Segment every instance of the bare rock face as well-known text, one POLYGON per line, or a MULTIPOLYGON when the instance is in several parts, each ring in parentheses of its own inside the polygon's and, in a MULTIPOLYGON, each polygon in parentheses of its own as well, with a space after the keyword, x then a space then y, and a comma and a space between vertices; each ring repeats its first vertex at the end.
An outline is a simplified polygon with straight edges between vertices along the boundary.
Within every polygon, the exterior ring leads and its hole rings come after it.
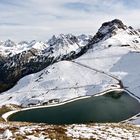
POLYGON ((100 29, 99 30, 99 31, 103 31, 101 30, 105 28, 109 29, 109 31, 116 29, 125 29, 123 30, 127 29, 127 26, 123 24, 123 22, 122 21, 118 19, 114 19, 114 20, 107 22, 103 23, 100 29))
POLYGON ((101 27, 98 31, 98 33, 102 35, 103 36, 109 35, 108 36, 108 37, 112 37, 111 36, 116 34, 118 30, 123 29, 121 30, 126 30, 127 28, 127 26, 123 24, 124 23, 120 20, 116 19, 108 22, 103 23, 101 27))
POLYGON ((105 39, 103 40, 107 39, 112 36, 118 33, 116 32, 119 30, 126 30, 127 28, 127 26, 123 24, 123 22, 122 21, 118 19, 114 19, 114 20, 107 22, 103 23, 101 27, 100 27, 98 31, 91 41, 90 44, 97 43, 102 40, 105 39))

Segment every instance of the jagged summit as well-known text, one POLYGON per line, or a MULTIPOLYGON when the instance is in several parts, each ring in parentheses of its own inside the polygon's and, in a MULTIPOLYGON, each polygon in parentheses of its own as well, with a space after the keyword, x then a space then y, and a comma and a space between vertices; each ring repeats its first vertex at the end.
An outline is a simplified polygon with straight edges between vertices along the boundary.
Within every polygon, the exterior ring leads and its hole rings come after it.
POLYGON ((99 28, 99 32, 103 34, 109 32, 120 29, 124 29, 123 30, 127 29, 127 26, 123 24, 123 22, 122 21, 118 19, 114 19, 114 20, 107 22, 103 23, 100 29, 99 28))
POLYGON ((103 36, 108 35, 109 37, 115 34, 117 34, 115 33, 119 30, 126 30, 127 28, 127 26, 123 24, 123 22, 122 21, 118 19, 114 19, 114 20, 107 22, 103 23, 101 27, 99 28, 98 33, 99 35, 103 36))
POLYGON ((30 44, 26 41, 22 41, 17 44, 19 45, 26 45, 30 44))
POLYGON ((16 46, 16 43, 12 41, 9 39, 4 42, 3 43, 4 46, 7 47, 12 47, 16 46))
POLYGON ((101 26, 96 34, 92 39, 90 43, 90 44, 99 43, 97 42, 102 41, 112 37, 113 36, 118 34, 122 32, 125 32, 126 34, 133 35, 139 35, 138 32, 139 31, 137 31, 130 26, 128 28, 121 20, 117 19, 114 19, 114 20, 107 22, 103 23, 102 26, 101 26))
POLYGON ((118 30, 126 30, 127 28, 127 26, 123 24, 123 22, 122 21, 118 19, 114 19, 114 20, 107 22, 103 23, 101 27, 99 29, 97 33, 94 37, 95 37, 94 40, 98 42, 98 41, 103 39, 103 38, 107 39, 106 38, 112 37, 110 36, 115 35, 118 30))
POLYGON ((61 34, 56 37, 54 34, 52 37, 47 43, 48 44, 51 46, 56 45, 57 46, 61 45, 62 46, 66 45, 66 46, 70 44, 72 44, 76 42, 77 42, 77 37, 71 34, 65 34, 67 35, 61 34))
POLYGON ((51 39, 49 39, 46 43, 47 45, 54 48, 55 49, 65 48, 75 44, 79 46, 86 46, 84 45, 88 44, 90 38, 91 40, 92 36, 88 35, 82 35, 84 34, 77 36, 70 34, 60 34, 57 36, 53 35, 51 39))

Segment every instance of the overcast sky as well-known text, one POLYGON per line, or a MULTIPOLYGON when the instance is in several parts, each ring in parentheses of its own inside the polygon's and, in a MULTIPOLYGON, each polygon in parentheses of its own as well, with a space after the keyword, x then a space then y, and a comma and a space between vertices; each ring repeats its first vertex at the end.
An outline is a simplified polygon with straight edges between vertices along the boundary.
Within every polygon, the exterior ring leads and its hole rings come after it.
POLYGON ((140 27, 140 0, 0 0, 0 40, 11 39, 15 41, 26 40, 31 40, 35 39, 40 40, 45 40, 49 38, 54 34, 67 33, 79 34, 83 33, 90 34, 94 35, 103 22, 115 19, 116 18, 121 19, 125 24, 130 25, 136 28, 140 27))

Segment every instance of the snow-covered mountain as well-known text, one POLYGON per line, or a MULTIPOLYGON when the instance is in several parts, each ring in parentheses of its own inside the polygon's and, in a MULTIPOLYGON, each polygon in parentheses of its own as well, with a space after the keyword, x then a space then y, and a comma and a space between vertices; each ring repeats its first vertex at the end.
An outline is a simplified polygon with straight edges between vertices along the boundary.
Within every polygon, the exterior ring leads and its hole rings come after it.
POLYGON ((65 34, 61 34, 57 36, 53 35, 52 38, 47 41, 44 42, 33 40, 30 42, 24 41, 20 41, 22 42, 17 43, 11 40, 1 41, 0 44, 0 55, 4 57, 10 57, 23 52, 26 51, 28 51, 32 49, 40 50, 44 51, 43 52, 42 51, 43 55, 45 50, 53 49, 53 50, 63 54, 64 52, 66 55, 66 49, 68 53, 70 51, 74 51, 78 48, 82 46, 84 46, 89 42, 87 41, 93 37, 89 35, 89 36, 83 34, 78 36, 75 36, 71 34, 63 35, 65 34), (72 48, 73 46, 77 48, 72 48), (69 49, 70 47, 70 50, 69 49))
POLYGON ((65 35, 62 34, 56 37, 54 35, 49 41, 43 42, 39 42, 34 40, 30 42, 23 41, 19 43, 14 43, 13 41, 9 40, 0 43, 0 78, 0 92, 6 90, 12 86, 21 78, 29 74, 39 71, 53 63, 58 61, 70 59, 75 58, 83 54, 85 49, 85 45, 89 42, 87 41, 92 37, 90 36, 82 35, 77 37, 71 34, 65 35))
MULTIPOLYGON (((46 43, 49 47, 44 47, 40 52, 44 55, 49 52, 50 52, 49 56, 54 56, 55 53, 61 61, 51 65, 48 67, 37 73, 31 74, 22 78, 14 87, 7 91, 0 94, 0 105, 9 103, 22 105, 27 106, 31 104, 42 104, 52 99, 59 99, 60 101, 64 101, 70 99, 81 96, 98 94, 100 92, 121 86, 120 81, 122 81, 123 86, 137 97, 137 99, 140 99, 140 75, 140 33, 136 30, 123 24, 122 21, 116 19, 109 22, 103 23, 101 27, 93 38, 87 39, 84 36, 75 38, 74 36, 70 35, 65 36, 61 35, 57 37, 53 36, 51 40, 46 43), (74 48, 76 48, 75 54, 76 58, 71 55, 71 59, 64 59, 61 54, 71 54, 74 48), (83 38, 89 42, 83 45, 78 45, 82 43, 78 40, 83 38), (79 52, 79 48, 83 48, 82 54, 80 50, 80 55, 76 52, 79 52)), ((33 53, 36 54, 36 52, 33 53)))

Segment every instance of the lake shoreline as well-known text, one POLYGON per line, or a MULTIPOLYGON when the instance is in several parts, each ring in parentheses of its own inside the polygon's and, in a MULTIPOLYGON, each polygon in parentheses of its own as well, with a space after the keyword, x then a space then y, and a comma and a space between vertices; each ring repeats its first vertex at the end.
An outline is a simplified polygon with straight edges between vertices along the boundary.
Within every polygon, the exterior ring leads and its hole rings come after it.
MULTIPOLYGON (((136 99, 136 97, 132 97, 132 95, 128 93, 129 92, 124 89, 116 88, 112 89, 110 89, 99 93, 95 95, 87 96, 79 97, 65 101, 60 103, 47 105, 45 106, 37 106, 33 107, 25 108, 18 110, 8 112, 2 115, 2 118, 6 121, 8 121, 8 118, 12 115, 18 112, 20 112, 30 110, 37 109, 48 108, 60 106, 70 103, 75 101, 84 99, 88 98, 101 96, 107 94, 107 93, 115 91, 120 92, 124 91, 130 95, 131 97, 136 99)), ((122 121, 122 122, 125 121, 129 120, 130 118, 127 119, 122 121)), ((131 117, 132 118, 136 116, 137 116, 137 114, 131 117)))

